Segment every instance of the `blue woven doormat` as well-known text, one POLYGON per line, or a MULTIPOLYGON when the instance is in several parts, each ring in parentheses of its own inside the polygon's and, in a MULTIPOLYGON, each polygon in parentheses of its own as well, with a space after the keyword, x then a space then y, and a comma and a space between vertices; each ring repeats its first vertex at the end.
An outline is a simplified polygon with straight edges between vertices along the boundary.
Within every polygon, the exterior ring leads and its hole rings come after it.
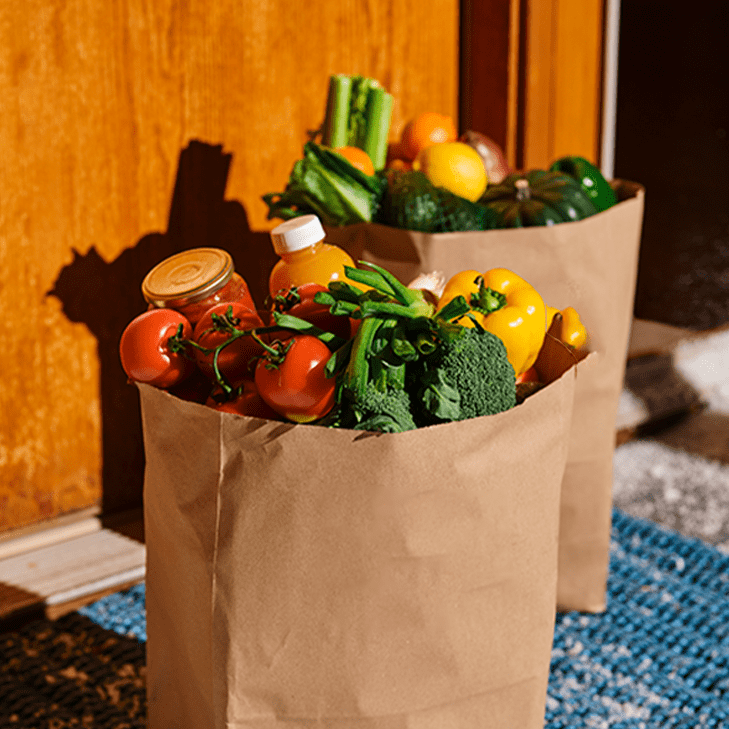
MULTIPOLYGON (((557 616, 546 716, 545 729, 692 729, 710 727, 729 729, 729 557, 698 540, 689 539, 614 509, 607 612, 597 615, 568 613, 557 616)), ((84 607, 80 612, 104 627, 146 641, 143 584, 84 607)))

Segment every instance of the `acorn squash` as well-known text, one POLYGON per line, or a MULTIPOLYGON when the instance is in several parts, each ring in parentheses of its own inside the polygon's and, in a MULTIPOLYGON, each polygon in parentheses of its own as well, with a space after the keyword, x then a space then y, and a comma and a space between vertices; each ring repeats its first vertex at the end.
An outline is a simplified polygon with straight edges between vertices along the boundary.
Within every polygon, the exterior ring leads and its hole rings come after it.
POLYGON ((537 169, 522 173, 515 173, 508 176, 499 184, 489 186, 479 201, 487 207, 494 215, 493 228, 509 228, 539 226, 546 226, 583 219, 595 214, 598 210, 575 178, 565 173, 537 169))

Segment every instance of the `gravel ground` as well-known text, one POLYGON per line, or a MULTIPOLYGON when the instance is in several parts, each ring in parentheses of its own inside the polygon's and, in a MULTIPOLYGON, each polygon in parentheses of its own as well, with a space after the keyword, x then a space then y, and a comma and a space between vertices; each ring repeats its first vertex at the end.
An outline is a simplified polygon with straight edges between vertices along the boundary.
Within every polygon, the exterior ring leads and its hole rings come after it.
MULTIPOLYGON (((678 343, 673 352, 672 362, 675 373, 696 392, 706 407, 700 412, 688 414, 684 419, 647 437, 631 440, 617 447, 614 460, 614 502, 616 507, 632 515, 651 520, 687 536, 699 538, 729 554, 729 328, 707 336, 690 339, 678 343)), ((637 387, 630 391, 624 391, 620 406, 623 413, 633 419, 647 413, 637 387)))

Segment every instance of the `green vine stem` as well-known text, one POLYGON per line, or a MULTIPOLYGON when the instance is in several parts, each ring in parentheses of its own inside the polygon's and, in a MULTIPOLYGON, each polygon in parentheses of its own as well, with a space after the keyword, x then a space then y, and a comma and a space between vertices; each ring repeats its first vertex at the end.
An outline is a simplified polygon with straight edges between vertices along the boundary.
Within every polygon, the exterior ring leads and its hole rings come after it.
POLYGON ((339 349, 347 341, 304 320, 288 314, 273 313, 275 324, 247 329, 238 329, 236 325, 241 321, 232 315, 232 307, 223 315, 213 314, 212 319, 214 325, 202 333, 213 331, 227 332, 229 336, 213 348, 201 346, 196 340, 183 338, 183 325, 179 326, 175 334, 168 339, 167 345, 171 352, 181 354, 189 359, 194 359, 191 350, 197 350, 206 356, 212 355, 212 367, 216 383, 225 394, 226 398, 232 398, 240 390, 231 385, 220 370, 219 365, 220 353, 233 342, 245 336, 251 336, 269 356, 267 360, 273 366, 278 366, 294 340, 285 343, 275 339, 270 345, 263 341, 260 335, 272 333, 290 332, 315 336, 325 343, 333 351, 339 349))

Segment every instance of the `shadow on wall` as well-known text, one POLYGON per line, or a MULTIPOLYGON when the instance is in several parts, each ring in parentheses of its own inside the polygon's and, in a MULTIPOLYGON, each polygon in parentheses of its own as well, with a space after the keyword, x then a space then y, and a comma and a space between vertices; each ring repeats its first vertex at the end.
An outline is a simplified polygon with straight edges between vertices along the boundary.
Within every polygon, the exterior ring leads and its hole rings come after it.
POLYGON ((74 252, 74 261, 62 269, 49 295, 57 297, 62 303, 64 313, 71 321, 85 323, 97 340, 100 369, 100 394, 102 425, 103 487, 102 512, 108 514, 141 506, 144 465, 144 456, 138 391, 127 380, 120 363, 118 351, 119 340, 126 325, 147 307, 140 290, 142 279, 152 267, 169 256, 184 250, 200 247, 219 247, 231 252, 237 270, 246 280, 257 304, 261 305, 266 294, 267 276, 276 259, 271 246, 268 233, 251 231, 245 209, 239 202, 224 199, 232 155, 223 153, 223 148, 192 140, 181 152, 166 233, 147 234, 110 263, 105 262, 93 246, 85 256, 74 252))

